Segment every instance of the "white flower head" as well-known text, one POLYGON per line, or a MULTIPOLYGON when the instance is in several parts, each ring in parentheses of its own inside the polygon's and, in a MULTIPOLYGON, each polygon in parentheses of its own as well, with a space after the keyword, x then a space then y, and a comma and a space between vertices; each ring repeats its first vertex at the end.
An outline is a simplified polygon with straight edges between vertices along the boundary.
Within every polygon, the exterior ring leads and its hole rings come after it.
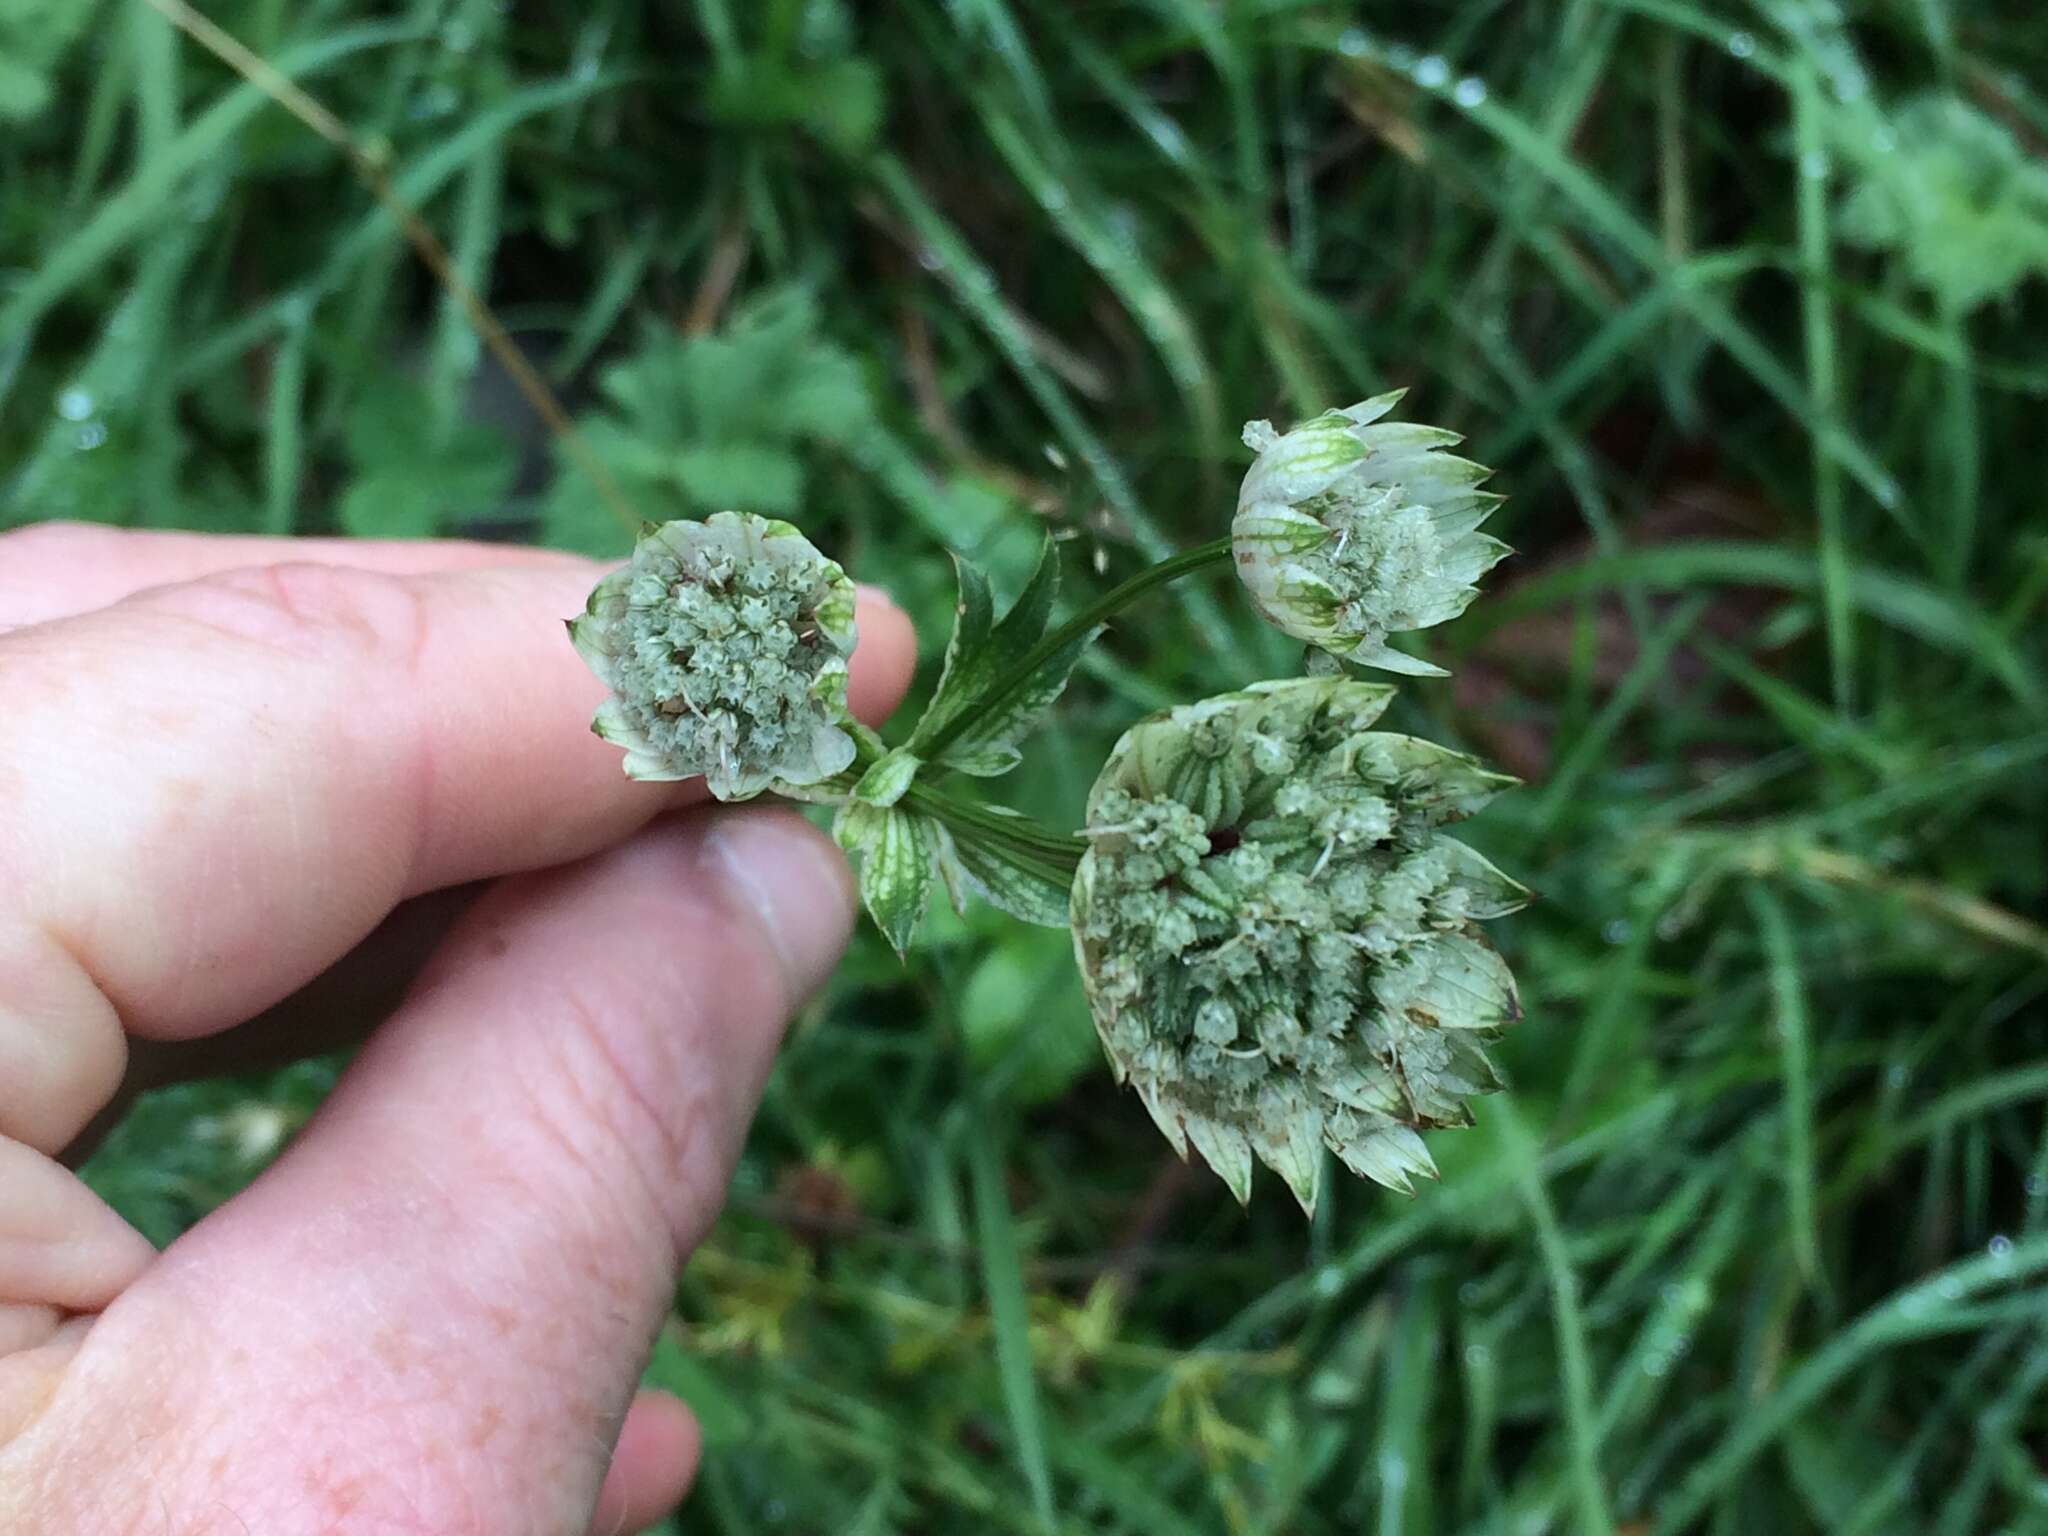
POLYGON ((1281 1173, 1306 1209, 1314 1207, 1324 1145, 1356 1173, 1405 1190, 1413 1173, 1435 1174, 1420 1130, 1469 1123, 1468 1097, 1500 1086, 1481 1047, 1519 1014, 1513 978, 1476 923, 1520 907, 1527 893, 1475 852, 1440 832, 1515 781, 1416 737, 1370 731, 1393 690, 1338 676, 1270 681, 1156 716, 1135 726, 1116 746, 1090 797, 1086 850, 1074 884, 1071 915, 1080 967, 1099 1033, 1119 1078, 1129 1080, 1177 1151, 1192 1144, 1242 1201, 1256 1156, 1281 1173))
POLYGON ((626 774, 643 780, 679 780, 702 775, 716 799, 742 801, 769 789, 815 785, 848 769, 856 754, 847 707, 848 660, 855 645, 855 593, 850 579, 788 523, 723 511, 701 522, 674 521, 643 533, 629 562, 600 581, 583 616, 568 626, 576 649, 613 694, 599 709, 592 728, 603 739, 626 749, 626 774))
POLYGON ((1443 451, 1462 440, 1453 432, 1420 424, 1380 421, 1405 393, 1397 391, 1310 420, 1282 435, 1264 420, 1247 423, 1243 439, 1258 455, 1243 482, 1231 531, 1237 570, 1263 617, 1288 634, 1354 663, 1412 675, 1441 675, 1441 669, 1387 645, 1389 634, 1425 628, 1458 616, 1476 596, 1476 580, 1509 552, 1506 545, 1476 530, 1503 498, 1478 488, 1491 471, 1443 451))

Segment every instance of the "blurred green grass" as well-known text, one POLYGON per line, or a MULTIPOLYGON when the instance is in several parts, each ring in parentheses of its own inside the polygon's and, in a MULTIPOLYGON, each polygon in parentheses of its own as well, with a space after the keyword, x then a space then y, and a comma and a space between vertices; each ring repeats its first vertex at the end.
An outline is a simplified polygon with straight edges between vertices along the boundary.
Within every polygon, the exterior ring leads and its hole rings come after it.
MULTIPOLYGON (((724 1219, 684 1283, 653 1374, 697 1403, 712 1450, 679 1531, 2048 1532, 2048 728, 2048 531, 2036 459, 2048 367, 2048 14, 1961 0, 1563 0, 1558 5, 1012 0, 933 4, 222 0, 207 10, 347 120, 585 419, 588 439, 649 517, 741 504, 791 511, 853 570, 897 589, 935 657, 952 602, 945 544, 1018 581, 1043 524, 1064 535, 1077 589, 1220 529, 1242 460, 1233 429, 1410 384, 1415 414, 1463 429, 1513 497, 1494 525, 1523 552, 1436 647, 1457 678, 1404 686, 1399 725, 1483 751, 1531 780, 1474 831, 1542 900, 1501 932, 1530 1009, 1501 1052, 1514 1092, 1433 1145, 1445 1179, 1413 1200, 1342 1182, 1308 1226, 1270 1180, 1247 1213, 1172 1156, 1099 1064, 1062 939, 977 915, 934 922, 906 968, 867 937, 785 1052, 724 1219)), ((534 538, 622 553, 626 537, 590 484, 557 460, 342 158, 131 0, 76 7, 63 28, 17 0, 0 11, 0 525, 62 515, 152 527, 534 538)), ((1012 786, 1034 811, 1070 823, 1108 743, 1137 713, 1292 665, 1220 586, 1118 626, 1012 786)), ((143 1103, 93 1163, 98 1186, 162 1241, 248 1179, 332 1076, 322 1064, 270 1079, 173 1089, 143 1103)))

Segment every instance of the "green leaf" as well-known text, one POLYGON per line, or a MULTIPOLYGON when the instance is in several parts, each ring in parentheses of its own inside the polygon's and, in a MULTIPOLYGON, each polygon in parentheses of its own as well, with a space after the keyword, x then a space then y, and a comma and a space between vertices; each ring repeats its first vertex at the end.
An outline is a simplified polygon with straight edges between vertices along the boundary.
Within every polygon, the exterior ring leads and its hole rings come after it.
MULTIPOLYGON (((741 508, 768 516, 795 517, 803 508, 815 448, 853 449, 876 433, 874 403, 858 363, 850 354, 818 336, 818 306, 806 288, 792 287, 772 291, 744 307, 721 334, 682 338, 669 329, 648 329, 639 349, 605 371, 599 385, 608 408, 579 422, 583 444, 609 473, 641 518, 659 522, 741 508)), ((597 556, 621 554, 625 533, 588 476, 565 453, 542 520, 549 544, 597 556)))
POLYGON ((1843 236, 1852 243, 1897 254, 1911 277, 1947 307, 1962 312, 2007 295, 2029 276, 2048 272, 2048 169, 2031 160, 2006 126, 1964 101, 1929 95, 1908 103, 1896 113, 1883 149, 1850 135, 1845 144, 1863 173, 1838 215, 1843 236))
POLYGON ((1028 1301, 1024 1282, 1022 1261, 999 1156, 986 1115, 968 1117, 969 1153, 978 1243, 1002 1394, 1039 1527, 1049 1533, 1056 1528, 1052 1481, 1045 1451, 1045 1436, 1030 1340, 1028 1301))
POLYGON ((0 121, 24 121, 39 115, 56 93, 51 74, 93 17, 97 8, 92 0, 0 0, 0 121))
POLYGON ((460 421, 445 432, 436 429, 423 392, 388 380, 364 391, 348 426, 347 447, 356 477, 341 500, 338 517, 346 532, 365 538, 426 538, 445 531, 462 517, 495 510, 509 492, 517 468, 511 445, 500 430, 479 421, 460 421))
POLYGON ((875 66, 864 59, 849 57, 813 63, 787 63, 779 59, 755 58, 738 62, 716 74, 707 93, 707 105, 714 121, 758 128, 800 128, 840 154, 857 154, 871 145, 882 122, 885 106, 882 78, 875 66))
POLYGON ((956 557, 961 597, 940 683, 907 748, 918 756, 971 776, 992 777, 1008 772, 1022 759, 1018 746, 1058 698, 1095 631, 1083 633, 1035 661, 1026 678, 1004 685, 1047 635, 1059 588, 1059 563, 1054 543, 1047 537, 1031 580, 1000 621, 992 621, 993 603, 987 580, 974 565, 956 557), (941 751, 931 744, 956 731, 941 751))
POLYGON ((1064 932, 1011 926, 975 967, 963 988, 959 1010, 962 1039, 972 1066, 1016 1103, 1037 1104, 1059 1098, 1079 1077, 1101 1067, 1102 1055, 1074 967, 1071 942, 1064 932))
POLYGON ((880 808, 893 807, 909 788, 922 764, 920 759, 900 748, 888 753, 863 776, 853 791, 856 800, 880 808))
MULTIPOLYGON (((1004 913, 1028 923, 1063 930, 1069 926, 1070 882, 1008 860, 1000 851, 955 834, 949 841, 948 855, 953 865, 949 886, 954 880, 1004 913)), ((1001 815, 1013 814, 996 807, 984 808, 1001 815)))
POLYGON ((841 847, 858 862, 860 893, 868 912, 900 957, 906 952, 929 903, 939 831, 925 816, 853 801, 842 807, 833 830, 841 847))

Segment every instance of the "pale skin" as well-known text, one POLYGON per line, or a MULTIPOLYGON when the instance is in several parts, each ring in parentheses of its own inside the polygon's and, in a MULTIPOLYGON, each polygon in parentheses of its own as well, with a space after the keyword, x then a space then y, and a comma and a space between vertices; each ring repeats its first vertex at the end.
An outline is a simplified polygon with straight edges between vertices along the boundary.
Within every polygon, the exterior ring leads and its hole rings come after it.
MULTIPOLYGON (((278 543, 48 526, 0 535, 0 1527, 19 1536, 400 1533, 404 1536, 566 1536, 637 1529, 681 1498, 697 1460, 697 1430, 679 1402, 634 1388, 682 1263, 713 1217, 784 1023, 835 964, 853 920, 850 875, 829 842, 785 810, 697 807, 697 787, 631 784, 586 724, 602 693, 563 635, 601 568, 557 555, 455 544, 278 543), (291 1053, 289 1013, 243 1027, 349 954, 408 897, 492 879, 456 923, 315 1118, 257 1182, 160 1254, 68 1172, 63 1158, 140 1057, 221 1064, 291 1053)), ((906 687, 915 641, 900 611, 863 592, 851 691, 857 713, 878 722, 906 687)))

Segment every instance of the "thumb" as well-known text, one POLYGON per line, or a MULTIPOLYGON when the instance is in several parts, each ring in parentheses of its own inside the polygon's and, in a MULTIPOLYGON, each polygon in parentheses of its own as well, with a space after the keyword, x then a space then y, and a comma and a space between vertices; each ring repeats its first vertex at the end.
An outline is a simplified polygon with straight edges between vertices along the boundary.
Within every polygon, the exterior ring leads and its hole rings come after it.
POLYGON ((94 1323, 45 1410, 0 1461, 97 1447, 60 1529, 201 1528, 225 1509, 265 1533, 397 1528, 455 1533, 581 1533, 589 1520, 637 1375, 671 1298, 677 1267, 714 1215, 785 1020, 835 963, 852 921, 851 879, 832 845, 791 813, 751 808, 691 813, 660 824, 620 851, 544 876, 505 882, 467 917, 304 1134, 262 1180, 180 1240, 94 1323))

